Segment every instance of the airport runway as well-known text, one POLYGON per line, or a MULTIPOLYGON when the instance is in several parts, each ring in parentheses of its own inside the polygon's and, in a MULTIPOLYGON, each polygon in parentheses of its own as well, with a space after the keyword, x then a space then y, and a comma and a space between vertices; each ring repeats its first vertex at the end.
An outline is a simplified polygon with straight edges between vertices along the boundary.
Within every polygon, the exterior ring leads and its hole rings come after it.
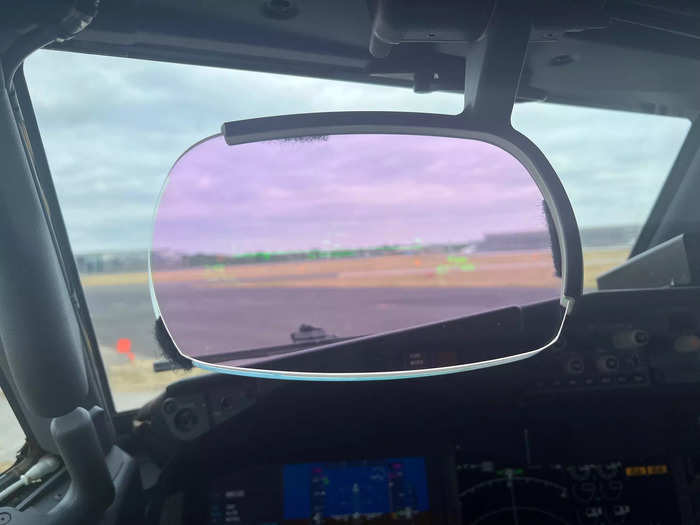
POLYGON ((90 313, 99 344, 109 347, 115 348, 119 339, 124 338, 129 339, 132 344, 131 349, 135 355, 142 358, 155 359, 160 359, 160 352, 157 347, 153 333, 154 323, 154 316, 147 284, 84 287, 90 313))
MULTIPOLYGON (((169 325, 176 323, 186 329, 189 343, 196 346, 197 355, 216 353, 218 349, 253 348, 291 343, 290 334, 303 323, 323 327, 327 333, 341 337, 372 333, 455 317, 504 306, 507 298, 517 305, 551 298, 552 290, 536 288, 293 288, 196 288, 187 298, 182 295, 182 283, 173 283, 172 289, 163 288, 160 293, 168 305, 164 310, 170 312, 169 325)), ((115 347, 119 338, 131 339, 133 353, 141 358, 159 359, 159 352, 153 336, 154 317, 147 288, 144 284, 131 285, 86 287, 85 292, 99 343, 106 346, 115 347)))

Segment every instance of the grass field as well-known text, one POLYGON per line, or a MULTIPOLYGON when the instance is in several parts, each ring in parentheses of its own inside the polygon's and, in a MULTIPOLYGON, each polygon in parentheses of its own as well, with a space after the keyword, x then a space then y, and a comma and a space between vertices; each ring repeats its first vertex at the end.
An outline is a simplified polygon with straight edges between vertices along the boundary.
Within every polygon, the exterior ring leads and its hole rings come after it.
POLYGON ((118 364, 108 364, 110 386, 114 392, 131 391, 142 391, 161 390, 174 381, 195 375, 201 375, 209 373, 201 369, 195 368, 189 371, 181 370, 166 371, 154 373, 153 368, 153 360, 145 359, 136 359, 132 361, 121 362, 118 364))
MULTIPOLYGON (((423 255, 394 255, 374 257, 223 266, 160 272, 155 275, 157 282, 203 282, 215 286, 252 287, 394 287, 529 286, 556 286, 550 253, 535 252, 458 255, 433 254, 423 255)), ((586 289, 596 289, 595 278, 624 261, 627 256, 626 248, 584 250, 584 276, 586 289)), ((147 284, 147 275, 143 272, 113 274, 91 274, 81 276, 84 287, 147 284)))

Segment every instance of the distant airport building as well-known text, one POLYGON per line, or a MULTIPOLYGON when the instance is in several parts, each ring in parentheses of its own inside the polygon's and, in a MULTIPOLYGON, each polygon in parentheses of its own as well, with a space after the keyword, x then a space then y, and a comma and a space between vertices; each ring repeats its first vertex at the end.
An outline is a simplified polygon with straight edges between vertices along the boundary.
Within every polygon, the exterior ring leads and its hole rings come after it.
POLYGON ((584 248, 591 247, 610 247, 631 246, 635 242, 640 230, 640 226, 631 226, 627 226, 582 228, 581 233, 581 241, 584 248))
POLYGON ((549 249, 551 243, 548 231, 534 231, 530 232, 519 232, 509 233, 487 234, 484 239, 476 244, 475 251, 478 252, 503 251, 512 251, 535 250, 549 249))
MULTIPOLYGON (((476 243, 474 250, 483 252, 494 251, 548 250, 552 244, 547 230, 537 231, 490 234, 486 235, 483 240, 476 243)), ((582 246, 586 248, 596 248, 629 246, 633 244, 639 232, 639 226, 616 226, 614 227, 604 227, 584 228, 580 231, 582 246)))
MULTIPOLYGON (((300 252, 289 252, 283 253, 263 252, 232 256, 199 253, 187 255, 171 251, 160 251, 152 253, 153 268, 164 269, 171 269, 217 265, 230 265, 296 261, 386 256, 387 255, 471 253, 479 252, 506 251, 550 250, 551 243, 548 230, 489 234, 479 241, 464 243, 416 245, 389 245, 366 248, 335 250, 327 251, 318 249, 300 252)), ((77 255, 75 260, 81 274, 102 273, 145 272, 148 267, 146 251, 93 253, 77 255)), ((584 248, 628 247, 634 243, 640 228, 636 226, 607 227, 585 228, 581 230, 582 244, 584 248)))
POLYGON ((147 271, 147 252, 137 251, 139 252, 115 252, 95 253, 76 255, 75 260, 79 273, 85 274, 98 273, 113 273, 136 272, 143 272, 147 271))

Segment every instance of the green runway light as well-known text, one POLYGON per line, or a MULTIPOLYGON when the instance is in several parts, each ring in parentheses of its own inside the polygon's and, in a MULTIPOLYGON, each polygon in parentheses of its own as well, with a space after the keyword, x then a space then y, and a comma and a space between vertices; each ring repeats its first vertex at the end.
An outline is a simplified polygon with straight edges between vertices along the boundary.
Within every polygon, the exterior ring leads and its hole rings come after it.
POLYGON ((435 270, 437 275, 443 275, 451 271, 456 270, 464 272, 471 272, 476 270, 476 265, 470 261, 467 257, 451 255, 446 258, 447 263, 445 264, 438 265, 435 270))

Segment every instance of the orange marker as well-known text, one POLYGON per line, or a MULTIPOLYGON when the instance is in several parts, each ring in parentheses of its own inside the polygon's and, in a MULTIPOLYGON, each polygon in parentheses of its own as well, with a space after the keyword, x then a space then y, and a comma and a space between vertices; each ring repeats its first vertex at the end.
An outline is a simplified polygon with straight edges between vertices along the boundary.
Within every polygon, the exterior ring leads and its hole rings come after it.
POLYGON ((119 338, 116 345, 117 352, 121 354, 125 354, 129 359, 129 360, 133 362, 135 358, 134 354, 131 351, 131 343, 130 339, 126 338, 119 338))

